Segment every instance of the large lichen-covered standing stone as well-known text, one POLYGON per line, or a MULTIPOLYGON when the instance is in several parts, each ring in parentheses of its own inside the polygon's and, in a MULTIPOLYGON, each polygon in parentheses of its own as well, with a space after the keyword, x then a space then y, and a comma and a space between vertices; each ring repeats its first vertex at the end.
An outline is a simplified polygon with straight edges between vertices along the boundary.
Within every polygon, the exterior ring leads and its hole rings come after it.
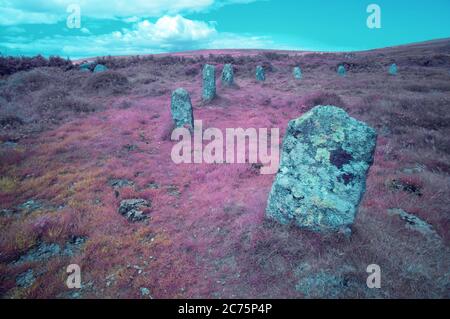
POLYGON ((339 65, 337 71, 338 75, 343 77, 346 76, 347 71, 346 70, 345 66, 343 65, 339 65))
POLYGON ((171 102, 171 109, 172 117, 175 127, 186 127, 190 129, 194 129, 194 123, 192 106, 191 101, 189 94, 186 90, 182 88, 178 88, 172 93, 171 102))
POLYGON ((234 83, 234 73, 233 66, 230 64, 225 64, 222 71, 222 78, 221 76, 222 84, 225 86, 232 86, 234 83))
POLYGON ((210 101, 215 98, 216 94, 216 83, 215 70, 215 66, 207 64, 206 64, 203 69, 202 75, 203 77, 203 91, 202 96, 204 101, 210 101))
POLYGON ((265 81, 266 77, 265 76, 265 71, 263 67, 261 66, 257 66, 256 69, 256 80, 259 81, 265 81))
POLYGON ((302 79, 302 72, 300 67, 294 67, 293 69, 293 73, 294 79, 298 80, 302 79))
POLYGON ((317 106, 300 118, 290 121, 283 142, 280 167, 270 193, 266 210, 267 216, 283 224, 288 224, 292 223, 300 227, 320 232, 327 231, 343 231, 348 234, 349 227, 353 222, 361 199, 365 191, 366 176, 369 168, 372 163, 376 142, 376 132, 364 123, 352 118, 343 110, 334 106, 317 106))

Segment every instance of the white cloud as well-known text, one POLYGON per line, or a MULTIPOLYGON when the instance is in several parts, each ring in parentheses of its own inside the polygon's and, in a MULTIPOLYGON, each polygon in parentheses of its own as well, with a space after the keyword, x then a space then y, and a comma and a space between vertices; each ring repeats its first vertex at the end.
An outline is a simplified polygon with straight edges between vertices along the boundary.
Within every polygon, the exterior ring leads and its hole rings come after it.
POLYGON ((107 34, 99 35, 67 36, 49 36, 31 41, 27 38, 19 39, 15 37, 6 38, 0 46, 12 51, 41 53, 50 52, 58 52, 58 55, 79 58, 103 55, 133 55, 204 49, 243 48, 268 48, 274 44, 268 37, 258 37, 247 35, 239 35, 231 33, 221 33, 217 31, 214 23, 209 23, 187 19, 179 15, 174 16, 163 16, 154 23, 146 20, 134 24, 132 28, 127 28, 107 34))
POLYGON ((115 18, 120 18, 130 22, 136 22, 140 18, 157 17, 168 14, 172 15, 180 13, 193 12, 198 12, 229 4, 240 3, 248 3, 261 0, 137 0, 133 1, 125 0, 44 0, 39 1, 33 0, 0 0, 0 25, 10 25, 27 23, 31 24, 40 23, 54 23, 59 20, 64 20, 67 16, 66 10, 69 5, 76 4, 80 5, 81 15, 85 17, 117 19, 115 18))

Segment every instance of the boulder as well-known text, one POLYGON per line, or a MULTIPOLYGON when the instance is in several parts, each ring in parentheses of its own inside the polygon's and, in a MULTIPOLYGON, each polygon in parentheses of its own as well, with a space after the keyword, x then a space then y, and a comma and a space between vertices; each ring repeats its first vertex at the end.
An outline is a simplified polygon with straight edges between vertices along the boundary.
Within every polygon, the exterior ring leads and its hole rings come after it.
POLYGON ((263 67, 259 65, 259 66, 256 67, 256 80, 259 81, 265 81, 266 77, 265 76, 265 71, 263 67))
POLYGON ((302 72, 300 67, 294 67, 293 70, 293 75, 294 79, 298 80, 302 79, 302 72))
POLYGON ((94 69, 93 71, 94 73, 98 73, 103 72, 108 70, 108 69, 105 65, 99 64, 97 64, 94 69))
POLYGON ((215 66, 207 64, 206 64, 203 69, 202 75, 203 77, 203 91, 202 95, 203 101, 207 102, 212 100, 215 98, 216 94, 216 85, 215 70, 215 66))
POLYGON ((194 122, 192 106, 191 101, 189 94, 186 90, 182 88, 178 88, 172 93, 171 102, 171 109, 172 117, 175 127, 186 127, 190 129, 194 129, 194 122))
POLYGON ((367 173, 373 161, 373 156, 376 144, 376 132, 366 124, 350 117, 344 110, 334 106, 317 106, 300 118, 290 121, 283 142, 280 166, 269 196, 266 211, 268 217, 283 224, 288 224, 292 223, 299 227, 319 232, 332 231, 342 231, 348 235, 359 205, 365 190, 365 186, 367 173))
POLYGON ((90 72, 94 67, 94 63, 92 62, 83 62, 85 63, 81 63, 79 66, 80 71, 85 72, 90 72))
POLYGON ((119 207, 119 213, 124 216, 130 221, 134 222, 135 221, 141 221, 147 218, 147 214, 146 216, 143 211, 147 208, 149 208, 151 203, 146 200, 142 199, 128 199, 126 200, 122 200, 119 207))
POLYGON ((222 84, 225 86, 232 86, 234 83, 234 75, 233 66, 230 64, 225 64, 223 68, 221 80, 222 80, 222 84))

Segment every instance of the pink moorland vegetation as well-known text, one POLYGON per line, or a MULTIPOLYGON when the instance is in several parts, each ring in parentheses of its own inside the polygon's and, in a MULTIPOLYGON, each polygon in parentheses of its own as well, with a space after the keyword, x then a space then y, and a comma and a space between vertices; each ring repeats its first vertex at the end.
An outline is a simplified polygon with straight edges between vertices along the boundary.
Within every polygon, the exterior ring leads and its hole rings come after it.
POLYGON ((44 66, 1 76, 0 89, 0 295, 5 298, 197 298, 298 298, 309 297, 406 298, 449 297, 450 241, 450 44, 449 40, 402 47, 356 53, 333 53, 217 51, 170 55, 97 59, 110 70, 100 73, 81 72, 76 67, 44 66), (280 128, 281 139, 289 120, 297 118, 316 105, 336 105, 375 128, 378 133, 375 160, 368 177, 366 190, 350 238, 337 234, 318 234, 266 220, 265 210, 274 175, 261 175, 257 164, 173 164, 170 154, 174 143, 171 139, 170 93, 179 86, 191 93, 195 119, 202 119, 204 128, 280 128), (152 202, 145 212, 150 217, 142 222, 130 222, 117 212, 122 199, 142 198, 152 202), (206 62, 217 66, 218 98, 206 104, 201 101, 201 69, 206 62), (20 259, 44 243, 64 246, 74 238, 84 238, 83 244, 73 253, 20 259), (75 293, 65 286, 68 264, 81 265, 83 288, 75 293), (337 293, 313 285, 316 275, 325 273, 344 279, 337 293), (382 289, 368 290, 366 267, 374 262, 382 268, 382 289), (433 231, 432 237, 414 227, 414 222, 390 213, 391 209, 401 209, 427 223, 433 231), (237 87, 225 88, 220 85, 220 71, 224 63, 233 63, 237 87), (257 64, 265 65, 267 79, 263 84, 254 80, 254 71, 257 64), (31 268, 35 278, 27 285, 18 285, 18 278, 31 268), (302 67, 303 80, 293 80, 292 66, 302 67), (398 76, 388 75, 388 67, 394 62, 399 66, 398 76), (346 65, 347 77, 337 77, 336 67, 346 65), (297 283, 313 282, 310 296, 297 283), (37 203, 33 209, 23 208, 31 199, 37 203), (127 181, 118 187, 113 180, 127 181), (149 295, 143 294, 141 288, 148 288, 149 295))

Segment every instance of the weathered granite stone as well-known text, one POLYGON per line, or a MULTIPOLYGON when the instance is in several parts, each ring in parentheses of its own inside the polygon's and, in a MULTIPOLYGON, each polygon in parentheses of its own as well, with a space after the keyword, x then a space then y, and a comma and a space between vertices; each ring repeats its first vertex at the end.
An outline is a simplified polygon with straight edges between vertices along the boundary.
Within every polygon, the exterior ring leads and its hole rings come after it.
POLYGON ((364 123, 352 118, 343 110, 334 106, 317 106, 310 111, 297 119, 290 121, 283 142, 281 164, 269 197, 266 212, 268 217, 284 224, 293 223, 299 227, 321 232, 326 231, 343 231, 347 233, 354 220, 361 199, 365 191, 366 176, 369 168, 372 163, 376 142, 376 132, 364 123))
POLYGON ((120 214, 124 216, 130 221, 134 222, 135 221, 141 221, 147 218, 147 215, 144 214, 143 210, 150 207, 150 203, 146 200, 142 199, 129 199, 125 200, 122 200, 120 204, 119 211, 120 214))
POLYGON ((293 75, 296 80, 298 80, 302 79, 302 72, 300 67, 294 67, 293 70, 293 75))
POLYGON ((93 71, 94 73, 98 73, 103 72, 108 70, 108 69, 105 65, 99 64, 97 64, 94 69, 93 71))
POLYGON ((391 75, 395 75, 393 76, 397 75, 398 71, 398 68, 396 64, 394 63, 390 66, 389 70, 389 74, 391 75))
POLYGON ((265 76, 265 71, 263 67, 259 65, 259 66, 256 67, 256 80, 259 81, 265 81, 266 77, 265 76))
POLYGON ((207 64, 206 64, 203 69, 202 75, 203 77, 203 91, 202 96, 203 100, 207 102, 212 100, 215 98, 216 94, 216 85, 215 70, 215 66, 207 64))
POLYGON ((186 90, 182 88, 178 88, 172 93, 171 102, 171 108, 172 118, 174 123, 176 127, 186 127, 190 129, 194 129, 194 122, 192 106, 191 101, 189 94, 186 90))
POLYGON ((222 78, 221 76, 222 84, 225 86, 232 86, 234 83, 234 75, 233 66, 230 64, 225 64, 222 71, 222 78))
POLYGON ((79 65, 79 67, 80 71, 85 72, 91 72, 91 71, 94 67, 94 63, 92 62, 85 62, 79 65))
POLYGON ((347 71, 346 70, 345 66, 343 65, 339 65, 338 69, 337 70, 338 75, 343 77, 346 76, 347 71))
POLYGON ((16 279, 16 284, 18 287, 27 288, 31 286, 32 286, 36 279, 34 275, 34 273, 32 269, 28 269, 27 271, 18 275, 16 279))

